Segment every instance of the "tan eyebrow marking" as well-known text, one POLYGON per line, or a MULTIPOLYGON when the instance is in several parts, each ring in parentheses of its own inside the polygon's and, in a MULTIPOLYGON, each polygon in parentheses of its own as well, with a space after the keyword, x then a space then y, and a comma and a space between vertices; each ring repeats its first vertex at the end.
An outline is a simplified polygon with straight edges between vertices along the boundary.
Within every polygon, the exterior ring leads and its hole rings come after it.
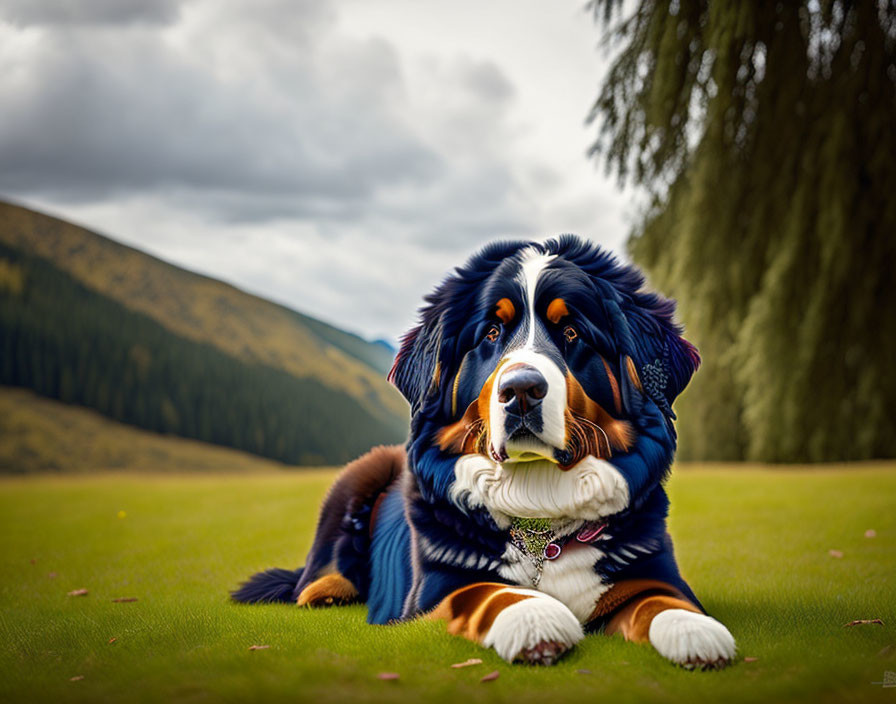
POLYGON ((546 316, 549 321, 554 324, 558 323, 562 318, 569 315, 567 307, 564 300, 561 298, 555 298, 548 306, 546 316))
POLYGON ((496 314, 501 321, 506 325, 515 317, 515 308, 511 300, 505 297, 499 300, 496 305, 496 314))

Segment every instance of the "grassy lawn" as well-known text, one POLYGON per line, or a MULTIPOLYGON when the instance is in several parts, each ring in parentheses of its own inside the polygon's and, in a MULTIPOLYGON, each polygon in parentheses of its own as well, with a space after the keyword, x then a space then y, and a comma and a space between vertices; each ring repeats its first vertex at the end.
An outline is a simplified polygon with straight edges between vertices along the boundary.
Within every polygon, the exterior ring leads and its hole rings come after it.
POLYGON ((310 544, 318 503, 333 474, 328 471, 215 476, 108 475, 0 480, 0 701, 414 701, 457 702, 714 701, 896 701, 896 690, 870 684, 896 666, 896 464, 808 470, 722 469, 710 466, 682 468, 670 483, 673 506, 671 527, 683 571, 709 611, 728 625, 738 641, 740 657, 758 658, 718 672, 687 672, 666 663, 651 648, 593 635, 553 669, 506 665, 491 652, 445 633, 443 624, 424 622, 382 627, 366 626, 363 606, 314 612, 284 605, 240 606, 229 604, 226 591, 251 572, 267 566, 296 567, 310 544), (483 665, 451 670, 449 664, 480 656, 483 665), (842 626, 850 620, 881 618, 886 625, 842 626), (377 680, 381 671, 400 672, 399 681, 377 680), (498 669, 498 680, 480 684, 481 676, 498 669), (69 590, 89 589, 87 596, 67 596, 69 590), (137 597, 136 602, 112 602, 118 597, 137 597))

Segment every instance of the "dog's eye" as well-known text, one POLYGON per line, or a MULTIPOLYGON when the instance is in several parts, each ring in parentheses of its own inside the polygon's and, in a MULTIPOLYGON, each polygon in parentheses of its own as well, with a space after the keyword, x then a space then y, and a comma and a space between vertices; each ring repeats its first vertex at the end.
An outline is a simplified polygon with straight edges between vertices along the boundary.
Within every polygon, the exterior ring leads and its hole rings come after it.
POLYGON ((497 341, 500 335, 500 328, 496 325, 492 325, 489 329, 485 336, 485 338, 491 342, 497 341))
POLYGON ((566 326, 563 331, 564 336, 567 341, 571 342, 577 338, 578 334, 576 330, 571 326, 566 326))

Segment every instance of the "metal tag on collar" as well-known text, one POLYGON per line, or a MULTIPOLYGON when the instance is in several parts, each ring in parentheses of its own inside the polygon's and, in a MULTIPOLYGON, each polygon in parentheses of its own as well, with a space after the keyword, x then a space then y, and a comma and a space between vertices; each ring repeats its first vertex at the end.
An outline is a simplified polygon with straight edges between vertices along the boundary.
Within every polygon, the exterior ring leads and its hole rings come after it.
POLYGON ((576 541, 584 543, 590 543, 596 540, 606 527, 608 523, 602 523, 596 526, 593 525, 582 528, 576 536, 576 541))
POLYGON ((554 560, 559 557, 562 551, 561 545, 555 542, 549 542, 545 547, 543 553, 545 559, 550 560, 554 560))

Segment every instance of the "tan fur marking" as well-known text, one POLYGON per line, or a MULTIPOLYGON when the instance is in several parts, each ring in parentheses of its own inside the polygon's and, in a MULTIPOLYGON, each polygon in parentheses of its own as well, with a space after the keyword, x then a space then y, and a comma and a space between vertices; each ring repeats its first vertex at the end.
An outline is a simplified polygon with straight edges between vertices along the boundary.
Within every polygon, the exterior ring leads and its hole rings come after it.
POLYGON ((482 601, 501 589, 506 588, 504 584, 483 582, 473 584, 457 589, 445 597, 429 615, 430 618, 447 620, 451 620, 466 613, 472 613, 482 601))
POLYGON ((500 366, 491 374, 484 384, 477 399, 470 404, 459 421, 443 428, 436 434, 436 442, 442 451, 450 451, 456 454, 485 453, 487 445, 488 421, 491 391, 500 366))
POLYGON ((444 451, 450 451, 456 454, 467 454, 477 441, 478 435, 476 428, 480 420, 478 412, 478 399, 469 405, 461 419, 457 422, 443 428, 438 432, 436 438, 439 448, 444 451))
POLYGON ((337 604, 346 604, 357 600, 359 593, 350 581, 338 573, 332 573, 317 579, 302 590, 296 602, 298 606, 327 606, 337 604))
POLYGON ((567 449, 573 454, 570 463, 561 465, 561 469, 567 469, 574 465, 584 457, 590 455, 600 459, 610 458, 614 450, 628 451, 634 440, 634 433, 629 423, 615 418, 589 397, 579 382, 571 373, 567 372, 567 408, 565 413, 567 438, 566 439, 567 449))
POLYGON ((656 593, 662 593, 675 596, 682 596, 681 592, 667 583, 652 579, 628 579, 613 584, 598 600, 592 613, 589 617, 588 621, 608 616, 636 597, 656 593))
POLYGON ((626 640, 637 642, 647 642, 649 638, 649 631, 652 620, 657 614, 669 609, 681 609, 697 613, 703 613, 699 608, 684 598, 660 594, 653 594, 633 600, 611 619, 604 631, 608 634, 621 633, 626 640))
POLYGON ((457 590, 448 595, 428 616, 428 618, 448 621, 448 633, 462 636, 476 642, 481 642, 485 637, 500 612, 508 606, 533 596, 511 592, 505 584, 487 583, 477 583, 457 590))
POLYGON ((478 408, 478 414, 483 423, 482 430, 482 437, 487 444, 488 433, 490 426, 490 403, 492 390, 498 375, 503 365, 499 363, 496 368, 484 383, 477 400, 478 408))
POLYGON ((546 313, 546 317, 551 323, 556 324, 564 317, 568 316, 569 314, 565 301, 561 298, 555 298, 548 306, 546 313))
POLYGON ((616 413, 621 413, 622 409, 621 400, 621 396, 618 382, 609 365, 605 358, 601 355, 601 360, 604 366, 606 374, 610 382, 613 395, 616 413))
POLYGON ((468 638, 479 641, 484 639, 499 614, 506 608, 525 599, 534 598, 530 595, 515 593, 508 591, 502 591, 494 594, 480 605, 471 618, 467 628, 468 638))
POLYGON ((626 639, 640 642, 648 640, 650 623, 655 616, 662 611, 672 608, 683 609, 697 613, 703 613, 696 605, 689 601, 679 589, 665 582, 649 579, 629 579, 617 583, 601 596, 588 620, 588 622, 609 617, 604 630, 607 634, 622 633, 626 639))
POLYGON ((452 417, 456 416, 457 408, 457 395, 460 379, 466 360, 466 355, 461 359, 461 363, 455 376, 452 387, 451 410, 452 417))
POLYGON ((634 362, 630 356, 626 356, 626 360, 627 372, 633 384, 639 392, 643 392, 643 387, 634 362))
POLYGON ((502 298, 497 303, 495 312, 498 318, 506 325, 514 319, 516 313, 515 308, 512 302, 509 298, 502 298))

